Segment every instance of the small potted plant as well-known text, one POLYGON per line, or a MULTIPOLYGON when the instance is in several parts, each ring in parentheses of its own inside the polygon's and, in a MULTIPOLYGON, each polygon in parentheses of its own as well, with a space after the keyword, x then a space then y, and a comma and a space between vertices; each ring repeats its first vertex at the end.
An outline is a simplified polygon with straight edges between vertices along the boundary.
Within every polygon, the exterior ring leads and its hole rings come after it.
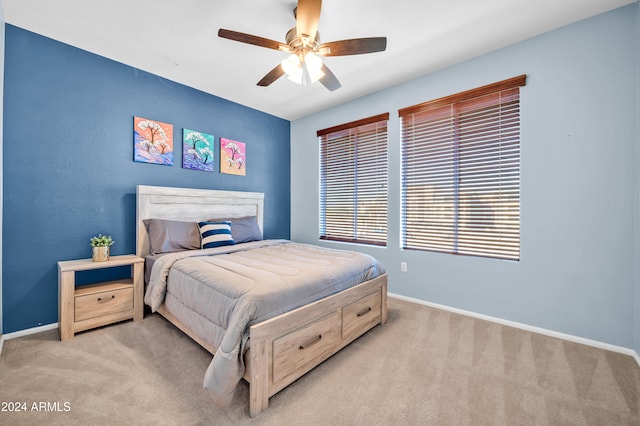
POLYGON ((112 237, 110 236, 100 234, 91 238, 90 241, 92 248, 92 260, 96 262, 105 261, 109 260, 110 252, 110 246, 114 244, 112 237))

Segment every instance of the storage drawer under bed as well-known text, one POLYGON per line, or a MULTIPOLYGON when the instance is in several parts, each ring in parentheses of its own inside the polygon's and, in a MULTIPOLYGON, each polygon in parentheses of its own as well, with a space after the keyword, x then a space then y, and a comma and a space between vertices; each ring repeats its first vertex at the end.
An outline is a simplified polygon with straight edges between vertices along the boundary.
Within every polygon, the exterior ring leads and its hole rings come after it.
POLYGON ((367 330, 378 324, 381 320, 381 295, 380 291, 376 291, 342 308, 342 341, 348 342, 363 334, 367 330))
POLYGON ((332 354, 340 341, 340 316, 337 310, 298 328, 278 338, 273 341, 273 374, 272 379, 274 385, 292 376, 304 374, 308 370, 310 365, 315 365, 332 354))

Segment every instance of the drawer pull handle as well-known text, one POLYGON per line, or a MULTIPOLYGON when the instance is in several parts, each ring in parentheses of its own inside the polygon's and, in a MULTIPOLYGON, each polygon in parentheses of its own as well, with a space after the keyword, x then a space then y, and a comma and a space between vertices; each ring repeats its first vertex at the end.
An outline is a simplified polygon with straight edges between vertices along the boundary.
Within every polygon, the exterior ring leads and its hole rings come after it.
POLYGON ((115 295, 112 295, 111 298, 105 299, 104 299, 100 297, 97 298, 97 302, 100 303, 104 303, 114 299, 115 297, 115 295))
POLYGON ((360 317, 365 315, 372 311, 372 308, 370 307, 368 307, 364 309, 357 313, 357 317, 360 317))
POLYGON ((319 334, 308 341, 304 343, 299 346, 299 350, 303 350, 313 345, 321 340, 322 336, 323 335, 319 334))

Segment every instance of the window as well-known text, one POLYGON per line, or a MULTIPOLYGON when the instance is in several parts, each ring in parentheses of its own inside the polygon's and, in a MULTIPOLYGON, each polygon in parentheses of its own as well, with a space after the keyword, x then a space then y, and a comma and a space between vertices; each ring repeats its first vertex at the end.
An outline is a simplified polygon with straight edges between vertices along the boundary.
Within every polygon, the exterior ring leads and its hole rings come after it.
POLYGON ((389 113, 383 114, 317 131, 320 143, 320 239, 379 245, 386 246, 387 236, 387 124, 389 113))
POLYGON ((402 129, 402 248, 520 260, 520 188, 519 87, 526 84, 526 75, 399 110, 402 129))

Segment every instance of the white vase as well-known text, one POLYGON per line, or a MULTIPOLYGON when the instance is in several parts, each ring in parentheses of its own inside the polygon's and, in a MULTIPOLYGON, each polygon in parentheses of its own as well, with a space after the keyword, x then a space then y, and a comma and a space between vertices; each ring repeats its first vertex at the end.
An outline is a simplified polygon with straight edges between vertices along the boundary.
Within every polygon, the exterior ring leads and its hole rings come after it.
POLYGON ((109 246, 102 246, 98 247, 92 247, 92 254, 93 252, 92 259, 95 262, 109 261, 110 250, 109 252, 109 246))

